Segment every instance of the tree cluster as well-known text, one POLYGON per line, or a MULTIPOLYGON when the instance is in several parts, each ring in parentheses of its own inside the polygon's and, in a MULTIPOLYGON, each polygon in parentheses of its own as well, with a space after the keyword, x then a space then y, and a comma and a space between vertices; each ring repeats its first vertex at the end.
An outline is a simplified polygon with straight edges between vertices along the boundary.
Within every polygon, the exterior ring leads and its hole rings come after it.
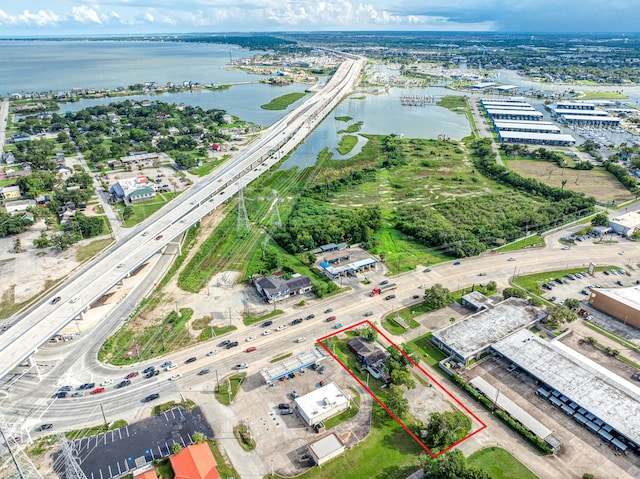
POLYGON ((296 253, 316 248, 324 244, 344 242, 352 243, 365 242, 369 241, 381 225, 381 212, 377 206, 344 209, 334 207, 320 203, 308 198, 301 198, 295 204, 292 212, 284 226, 276 231, 273 235, 278 244, 291 253, 296 253))
POLYGON ((425 478, 434 479, 492 479, 487 473, 477 468, 469 466, 465 458, 461 452, 456 449, 440 456, 436 459, 426 458, 423 463, 423 467, 425 478))
POLYGON ((424 436, 423 441, 432 451, 441 451, 456 443, 466 437, 472 426, 471 418, 465 413, 458 411, 447 411, 443 413, 437 412, 430 413, 428 424, 427 422, 426 426, 419 422, 415 426, 420 433, 420 437, 424 436))
POLYGON ((445 287, 438 283, 430 287, 425 289, 424 296, 424 301, 430 308, 435 309, 439 309, 447 306, 451 304, 454 300, 453 296, 449 290, 445 287))

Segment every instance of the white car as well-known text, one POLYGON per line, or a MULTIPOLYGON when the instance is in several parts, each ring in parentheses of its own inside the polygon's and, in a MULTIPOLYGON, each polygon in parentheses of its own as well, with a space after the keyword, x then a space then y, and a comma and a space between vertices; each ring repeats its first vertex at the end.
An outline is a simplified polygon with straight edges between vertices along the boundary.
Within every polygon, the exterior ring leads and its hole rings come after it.
POLYGON ((77 297, 74 297, 68 302, 73 303, 77 303, 75 302, 79 301, 80 298, 76 296, 77 297))
POLYGON ((106 379, 99 385, 102 387, 109 385, 113 383, 113 380, 111 379, 106 379))
POLYGON ((256 338, 256 336, 251 336, 245 339, 247 340, 245 341, 249 342, 254 341, 256 338))
POLYGON ((306 338, 304 337, 300 337, 296 339, 296 342, 299 343, 306 341, 306 338))
POLYGON ((213 356, 211 355, 217 354, 218 350, 216 349, 210 351, 205 355, 208 356, 213 356))
POLYGON ((276 329, 276 331, 280 331, 286 329, 287 325, 284 324, 279 326, 276 329))
POLYGON ((168 365, 167 365, 165 369, 166 371, 170 371, 175 369, 179 366, 177 364, 173 363, 168 365))
POLYGON ((183 376, 179 373, 172 375, 170 378, 171 381, 173 381, 181 378, 183 376))
POLYGON ((248 368, 248 364, 246 363, 240 363, 235 366, 235 369, 239 370, 242 369, 246 369, 248 368))
POLYGON ((625 252, 624 251, 620 251, 619 254, 620 255, 625 255, 625 252))
POLYGON ((562 250, 570 250, 570 246, 566 245, 562 247, 562 250))
POLYGON ((516 261, 516 258, 514 257, 510 257, 509 256, 508 261, 516 261))
POLYGON ((273 332, 269 329, 267 329, 263 331, 262 335, 265 336, 270 334, 273 332))

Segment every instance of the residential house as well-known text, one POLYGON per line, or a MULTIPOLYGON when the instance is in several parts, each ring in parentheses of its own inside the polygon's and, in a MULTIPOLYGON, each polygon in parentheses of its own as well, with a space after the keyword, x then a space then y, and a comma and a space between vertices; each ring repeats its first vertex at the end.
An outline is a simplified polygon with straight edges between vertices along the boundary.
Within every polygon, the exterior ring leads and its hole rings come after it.
POLYGON ((21 197, 21 193, 18 185, 12 185, 10 186, 6 186, 0 189, 0 198, 6 201, 11 200, 19 199, 21 197))
POLYGON ((364 368, 376 379, 386 379, 386 375, 384 366, 385 362, 389 359, 390 355, 379 343, 372 343, 362 337, 357 337, 350 340, 347 344, 348 348, 356 355, 356 359, 361 362, 364 368))
POLYGON ((220 479, 221 477, 216 467, 217 463, 207 442, 197 444, 194 444, 187 447, 178 453, 170 457, 170 461, 174 472, 174 479, 220 479))
POLYGON ((300 295, 311 291, 314 285, 307 276, 297 274, 288 280, 284 280, 277 276, 271 275, 254 281, 255 288, 269 304, 289 297, 295 295, 300 295))

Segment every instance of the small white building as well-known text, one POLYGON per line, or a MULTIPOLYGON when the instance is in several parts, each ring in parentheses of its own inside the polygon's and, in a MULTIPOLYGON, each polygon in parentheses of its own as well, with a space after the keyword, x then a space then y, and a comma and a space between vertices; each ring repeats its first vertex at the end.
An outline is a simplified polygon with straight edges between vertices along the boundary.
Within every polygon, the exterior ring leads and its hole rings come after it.
POLYGON ((635 232, 640 229, 640 213, 636 212, 629 212, 629 213, 616 217, 609 219, 609 227, 616 233, 629 237, 635 232))
POLYGON ((13 213, 25 211, 30 207, 35 207, 36 205, 35 200, 31 200, 27 199, 28 200, 19 200, 7 202, 6 201, 5 206, 7 213, 13 213))
POLYGON ((318 423, 324 421, 345 411, 350 408, 350 396, 346 394, 333 382, 328 384, 309 393, 295 399, 296 409, 308 426, 314 426, 318 423))
POLYGON ((319 466, 338 456, 343 453, 345 449, 345 445, 341 438, 336 433, 332 433, 312 443, 307 446, 309 454, 316 465, 319 466))

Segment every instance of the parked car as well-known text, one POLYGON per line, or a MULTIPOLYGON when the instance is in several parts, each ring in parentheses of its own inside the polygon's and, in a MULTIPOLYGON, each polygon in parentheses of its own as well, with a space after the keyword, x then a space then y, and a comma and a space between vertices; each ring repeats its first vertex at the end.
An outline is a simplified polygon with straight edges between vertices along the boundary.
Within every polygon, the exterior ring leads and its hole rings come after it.
POLYGON ((73 393, 71 397, 83 397, 84 395, 84 391, 77 391, 73 393))
POLYGON ((157 393, 153 393, 153 394, 147 396, 141 401, 146 403, 159 398, 161 394, 157 393))
POLYGON ((105 379, 104 381, 100 383, 100 386, 105 386, 109 385, 113 383, 113 380, 111 379, 105 379))
POLYGON ((294 413, 293 409, 284 409, 280 410, 281 415, 290 415, 294 413))
POLYGON ((66 391, 57 391, 59 392, 55 393, 53 397, 56 398, 65 398, 68 396, 68 392, 66 391))
POLYGON ((95 383, 85 383, 78 387, 79 390, 82 390, 91 389, 95 387, 95 383))
POLYGON ((91 391, 91 393, 92 395, 99 394, 103 392, 104 392, 105 388, 103 387, 99 387, 91 391))
POLYGON ((299 396, 299 395, 294 389, 291 393, 291 397, 294 399, 298 398, 299 396))
POLYGON ((419 299, 420 297, 420 295, 413 295, 413 299, 419 299))
POLYGON ((278 405, 278 409, 289 409, 291 408, 291 404, 289 403, 281 403, 278 405))
POLYGON ((191 357, 189 358, 184 362, 187 364, 191 363, 196 361, 197 358, 195 357, 191 357))

